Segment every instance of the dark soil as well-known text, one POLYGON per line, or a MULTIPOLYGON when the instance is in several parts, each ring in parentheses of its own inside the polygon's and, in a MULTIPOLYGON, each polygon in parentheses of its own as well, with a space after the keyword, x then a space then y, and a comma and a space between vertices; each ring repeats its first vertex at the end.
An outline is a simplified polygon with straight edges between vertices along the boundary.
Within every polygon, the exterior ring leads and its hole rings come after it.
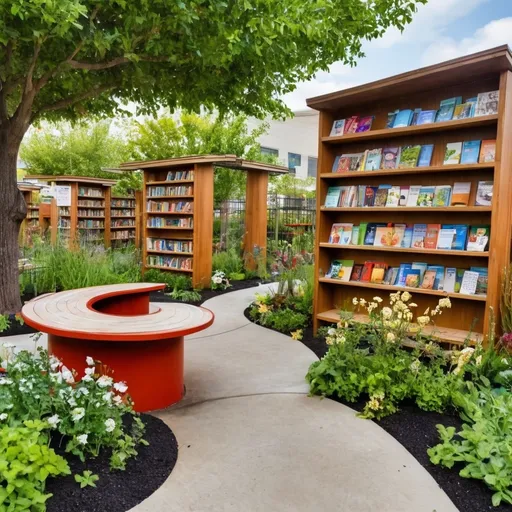
POLYGON ((174 435, 164 422, 155 417, 143 414, 141 417, 146 426, 145 439, 149 442, 149 446, 138 446, 138 457, 128 460, 126 471, 110 471, 109 466, 110 452, 103 449, 99 456, 83 463, 75 456, 64 453, 63 449, 52 445, 60 455, 64 456, 69 464, 72 475, 48 480, 46 491, 54 495, 47 501, 47 512, 124 512, 134 507, 155 492, 165 481, 173 469, 178 457, 178 444, 174 435), (100 477, 95 486, 82 488, 74 479, 74 474, 81 474, 87 469, 100 477))
POLYGON ((0 337, 12 336, 16 335, 29 334, 39 332, 26 324, 21 324, 16 320, 13 317, 10 321, 10 325, 8 329, 0 332, 0 337))
MULTIPOLYGON (((432 464, 427 453, 427 449, 439 443, 439 438, 436 425, 453 426, 461 430, 462 422, 455 412, 443 414, 423 411, 413 404, 403 404, 399 412, 375 422, 405 447, 431 475, 456 506, 460 512, 512 512, 512 505, 503 504, 498 507, 493 507, 491 502, 492 492, 482 481, 471 479, 461 478, 458 473, 463 466, 458 465, 451 469, 446 468, 432 464)), ((308 327, 303 330, 302 343, 310 349, 320 360, 327 352, 328 346, 323 339, 314 337, 312 327, 308 327)), ((359 412, 364 408, 365 400, 361 400, 355 403, 350 403, 331 397, 333 399, 359 412)), ((248 307, 243 314, 250 320, 248 307)))

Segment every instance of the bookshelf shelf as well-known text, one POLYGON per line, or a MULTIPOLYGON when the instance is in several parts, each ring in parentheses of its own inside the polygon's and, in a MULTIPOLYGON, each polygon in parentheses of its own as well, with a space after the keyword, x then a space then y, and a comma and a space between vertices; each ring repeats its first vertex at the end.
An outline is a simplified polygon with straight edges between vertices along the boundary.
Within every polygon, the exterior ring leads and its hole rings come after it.
POLYGON ((152 268, 161 270, 165 270, 179 272, 189 273, 193 273, 193 269, 183 269, 170 267, 153 265, 146 265, 146 268, 152 268))
POLYGON ((111 230, 120 230, 125 229, 127 230, 136 228, 135 227, 135 225, 128 225, 126 226, 111 226, 111 230))
POLYGON ((149 230, 173 230, 192 231, 195 229, 192 227, 188 227, 168 226, 156 227, 148 226, 145 227, 149 230))
POLYGON ((460 256, 482 258, 489 258, 489 251, 480 252, 472 251, 428 249, 376 246, 354 245, 347 245, 324 243, 323 242, 318 245, 322 248, 333 249, 364 251, 393 252, 402 253, 431 254, 453 256, 460 256))
POLYGON ((476 128, 491 125, 496 125, 498 120, 498 115, 488 115, 466 119, 449 121, 397 128, 375 130, 359 133, 355 133, 338 136, 325 136, 321 138, 322 142, 328 144, 341 144, 349 142, 369 141, 416 135, 421 135, 439 132, 476 128))
POLYGON ((150 249, 145 250, 149 253, 156 254, 163 254, 176 255, 189 256, 193 256, 193 253, 191 252, 170 251, 155 250, 151 249, 150 249))
POLYGON ((146 182, 146 185, 167 185, 182 184, 186 183, 190 184, 195 183, 193 179, 189 180, 174 180, 154 181, 150 181, 146 182))
POLYGON ((170 199, 185 199, 183 198, 193 199, 195 195, 162 195, 160 196, 146 196, 146 200, 151 200, 170 199))
POLYGON ((168 212, 152 211, 147 211, 146 213, 149 215, 184 215, 193 216, 194 214, 194 212, 172 212, 166 211, 168 212))
MULTIPOLYGON (((350 89, 308 99, 306 104, 320 112, 319 120, 315 265, 314 331, 324 322, 336 322, 339 318, 335 308, 350 304, 354 296, 371 301, 377 290, 383 299, 390 292, 409 290, 420 311, 434 306, 440 297, 450 297, 453 307, 435 320, 441 337, 450 342, 461 343, 471 329, 480 340, 489 330, 492 309, 495 315, 499 314, 500 300, 500 275, 511 259, 512 224, 510 220, 510 202, 512 198, 512 154, 507 150, 512 134, 512 55, 507 45, 350 89), (410 227, 418 223, 435 225, 430 232, 436 234, 437 225, 449 224, 467 226, 471 228, 490 227, 488 250, 482 252, 332 244, 328 243, 334 224, 365 226, 380 223, 382 227, 389 223, 410 227), (371 262, 380 264, 376 268, 406 268, 416 263, 415 269, 429 266, 452 270, 450 280, 456 273, 458 281, 467 269, 480 273, 479 287, 485 294, 471 295, 358 281, 360 266, 355 271, 352 282, 324 277, 334 259, 345 259, 345 270, 369 262, 365 270, 371 269, 371 262), (387 128, 389 113, 408 109, 437 110, 444 99, 459 97, 464 101, 489 91, 498 91, 497 113, 489 108, 490 115, 398 128, 387 128), (377 195, 377 190, 393 187, 392 203, 396 204, 397 187, 405 205, 408 187, 422 187, 441 190, 448 185, 453 188, 455 183, 459 184, 459 193, 468 194, 460 185, 465 185, 470 194, 464 198, 468 206, 423 207, 411 206, 343 207, 329 208, 323 207, 329 190, 330 204, 336 204, 336 194, 339 190, 340 204, 367 204, 360 196, 364 189, 371 205, 373 197, 380 197, 378 204, 386 203, 385 194, 377 195), (376 155, 369 165, 378 167, 379 152, 365 153, 382 147, 390 162, 401 147, 429 145, 433 148, 429 166, 331 173, 336 157, 343 155, 376 155), (487 147, 495 141, 494 162, 444 165, 447 146, 471 141, 487 141, 487 147), (361 114, 374 117, 369 131, 330 137, 334 121, 361 114), (492 206, 474 206, 482 193, 491 194, 492 206), (479 182, 492 182, 492 188, 482 192, 479 182)), ((357 166, 357 157, 339 162, 342 168, 357 166)), ((444 288, 454 289, 452 282, 444 288)), ((362 243, 360 236, 354 243, 362 243)))

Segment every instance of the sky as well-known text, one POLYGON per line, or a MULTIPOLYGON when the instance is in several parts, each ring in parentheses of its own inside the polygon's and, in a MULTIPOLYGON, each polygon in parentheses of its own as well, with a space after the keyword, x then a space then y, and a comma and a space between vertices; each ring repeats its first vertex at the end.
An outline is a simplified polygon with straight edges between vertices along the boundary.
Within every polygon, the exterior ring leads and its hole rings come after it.
POLYGON ((512 48, 512 0, 429 0, 426 5, 419 6, 411 24, 406 27, 403 33, 393 28, 388 30, 382 38, 364 43, 363 48, 366 57, 360 59, 356 67, 344 66, 340 63, 332 64, 329 73, 320 72, 313 81, 299 84, 296 90, 283 97, 284 102, 294 111, 306 109, 306 99, 312 97, 352 87, 451 59, 504 44, 509 44, 512 48))

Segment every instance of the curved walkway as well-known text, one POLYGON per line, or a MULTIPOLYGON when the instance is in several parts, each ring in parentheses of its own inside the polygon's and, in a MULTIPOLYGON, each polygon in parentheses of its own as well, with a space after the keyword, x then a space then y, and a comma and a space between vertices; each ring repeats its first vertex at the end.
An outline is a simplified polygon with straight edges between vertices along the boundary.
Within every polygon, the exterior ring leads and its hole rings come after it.
POLYGON ((136 512, 401 512, 457 512, 456 508, 421 465, 393 438, 373 422, 356 418, 354 411, 334 401, 307 396, 308 387, 303 379, 315 355, 301 343, 247 321, 242 312, 254 298, 254 292, 266 292, 267 285, 218 296, 203 304, 217 315, 214 324, 206 330, 186 339, 185 372, 186 398, 175 407, 154 413, 169 424, 178 439, 180 450, 178 461, 171 475, 161 488, 131 511, 136 512))

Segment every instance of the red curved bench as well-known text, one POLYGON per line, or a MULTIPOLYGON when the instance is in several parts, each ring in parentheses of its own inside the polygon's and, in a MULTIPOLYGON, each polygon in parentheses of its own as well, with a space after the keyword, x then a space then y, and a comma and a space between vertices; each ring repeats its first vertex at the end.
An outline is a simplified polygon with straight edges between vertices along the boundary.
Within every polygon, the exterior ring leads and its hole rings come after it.
POLYGON ((66 366, 81 372, 86 366, 86 357, 90 356, 113 369, 115 381, 126 381, 135 404, 134 409, 141 412, 163 408, 178 402, 183 397, 184 345, 184 336, 203 330, 213 323, 214 315, 209 309, 180 303, 150 304, 149 292, 164 289, 164 284, 135 283, 131 284, 109 285, 79 289, 41 296, 25 304, 22 310, 22 316, 28 325, 48 334, 48 351, 64 361, 66 366))

